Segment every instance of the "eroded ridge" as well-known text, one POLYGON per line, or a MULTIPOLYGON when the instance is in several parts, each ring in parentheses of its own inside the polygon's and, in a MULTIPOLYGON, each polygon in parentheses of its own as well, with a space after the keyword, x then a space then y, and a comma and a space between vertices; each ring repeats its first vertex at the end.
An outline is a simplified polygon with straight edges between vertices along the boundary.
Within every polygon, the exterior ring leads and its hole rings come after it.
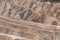
POLYGON ((10 18, 8 16, 7 19, 5 17, 3 18, 3 17, 0 17, 0 33, 9 34, 9 35, 18 36, 18 37, 23 37, 23 38, 26 38, 31 40, 45 40, 46 39, 46 40, 59 40, 60 39, 60 26, 54 26, 54 25, 46 25, 46 24, 34 23, 34 22, 23 21, 21 20, 20 22, 19 20, 15 20, 10 18), (9 18, 9 21, 8 21, 8 18, 9 18), (12 20, 14 20, 13 22, 12 20), (17 21, 18 21, 18 22, 17 21), (16 22, 17 22, 17 23, 16 22), (21 22, 21 23, 20 23, 21 22))
POLYGON ((17 39, 19 38, 15 39, 13 40, 60 40, 60 3, 58 2, 51 2, 45 1, 47 2, 41 2, 41 0, 0 0, 0 33, 10 35, 20 37, 25 38, 27 39, 17 39))
POLYGON ((51 2, 47 1, 45 2, 41 2, 41 0, 0 0, 0 15, 11 18, 19 20, 30 21, 38 23, 47 24, 56 25, 60 25, 60 3, 58 2, 51 2))

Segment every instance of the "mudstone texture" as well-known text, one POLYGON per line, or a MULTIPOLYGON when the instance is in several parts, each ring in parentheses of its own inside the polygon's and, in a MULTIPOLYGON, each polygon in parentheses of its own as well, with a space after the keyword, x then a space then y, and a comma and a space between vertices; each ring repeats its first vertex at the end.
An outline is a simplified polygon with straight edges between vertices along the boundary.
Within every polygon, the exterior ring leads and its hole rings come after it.
POLYGON ((54 0, 56 1, 52 0, 0 0, 0 40, 60 40, 60 4, 59 0, 54 0))

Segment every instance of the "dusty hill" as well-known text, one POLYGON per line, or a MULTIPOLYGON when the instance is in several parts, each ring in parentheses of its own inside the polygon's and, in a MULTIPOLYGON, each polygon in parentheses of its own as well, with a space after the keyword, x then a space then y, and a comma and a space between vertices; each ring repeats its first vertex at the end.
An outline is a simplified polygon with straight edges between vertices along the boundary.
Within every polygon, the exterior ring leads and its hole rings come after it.
MULTIPOLYGON (((0 33, 2 33, 1 35, 3 36, 1 36, 0 37, 1 40, 5 40, 4 38, 7 38, 5 37, 2 35, 2 34, 8 34, 6 35, 18 36, 13 38, 17 38, 13 40, 60 40, 60 2, 52 0, 54 1, 52 2, 49 0, 50 1, 46 0, 41 0, 43 1, 39 0, 0 0, 0 33), (24 39, 19 39, 19 38, 23 38, 24 39)), ((7 40, 11 40, 10 39, 6 39, 7 40)))

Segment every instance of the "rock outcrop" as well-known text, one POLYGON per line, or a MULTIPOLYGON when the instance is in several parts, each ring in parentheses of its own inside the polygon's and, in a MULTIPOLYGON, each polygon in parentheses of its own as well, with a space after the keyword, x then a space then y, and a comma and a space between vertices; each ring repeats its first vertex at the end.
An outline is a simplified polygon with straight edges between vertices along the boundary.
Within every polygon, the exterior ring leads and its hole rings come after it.
POLYGON ((53 0, 55 2, 51 2, 47 0, 48 1, 41 0, 43 1, 39 0, 0 0, 0 33, 3 33, 1 34, 0 35, 2 35, 0 38, 1 40, 5 40, 4 38, 8 37, 6 36, 11 37, 10 39, 5 39, 7 40, 60 40, 60 2, 57 2, 53 0), (6 35, 3 35, 4 34, 6 35), (11 36, 8 36, 9 35, 11 36))

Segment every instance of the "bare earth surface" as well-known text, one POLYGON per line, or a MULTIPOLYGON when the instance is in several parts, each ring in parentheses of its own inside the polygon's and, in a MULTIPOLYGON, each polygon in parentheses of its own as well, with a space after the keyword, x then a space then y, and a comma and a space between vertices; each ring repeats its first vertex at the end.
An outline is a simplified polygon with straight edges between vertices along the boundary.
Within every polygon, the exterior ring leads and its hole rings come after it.
POLYGON ((39 0, 0 0, 0 40, 60 40, 60 2, 52 2, 46 1, 46 2, 39 0))

